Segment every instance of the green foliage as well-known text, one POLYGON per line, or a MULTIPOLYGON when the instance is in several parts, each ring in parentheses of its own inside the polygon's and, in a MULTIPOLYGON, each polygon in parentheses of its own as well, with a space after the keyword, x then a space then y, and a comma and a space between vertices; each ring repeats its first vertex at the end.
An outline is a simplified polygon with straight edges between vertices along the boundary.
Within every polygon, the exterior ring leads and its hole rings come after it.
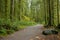
POLYGON ((35 22, 23 20, 19 21, 17 20, 13 22, 10 21, 10 19, 6 20, 7 19, 0 19, 0 34, 5 35, 10 34, 14 32, 27 27, 28 26, 36 24, 35 22))
POLYGON ((13 28, 11 25, 12 23, 8 20, 4 19, 0 19, 0 34, 2 34, 3 35, 12 33, 14 29, 13 28), (8 32, 8 30, 9 30, 9 31, 8 32))
POLYGON ((36 24, 35 22, 29 21, 22 21, 24 20, 20 21, 20 23, 18 24, 28 26, 36 24))
POLYGON ((11 23, 10 19, 7 19, 7 20, 3 18, 1 18, 0 21, 0 25, 4 24, 2 25, 6 24, 10 24, 11 23))
POLYGON ((0 35, 6 35, 7 34, 7 30, 5 28, 1 28, 0 31, 0 35))
POLYGON ((15 32, 15 30, 9 29, 8 31, 7 29, 7 34, 10 34, 15 32))
POLYGON ((23 16, 23 20, 28 21, 30 21, 31 18, 24 15, 23 16))

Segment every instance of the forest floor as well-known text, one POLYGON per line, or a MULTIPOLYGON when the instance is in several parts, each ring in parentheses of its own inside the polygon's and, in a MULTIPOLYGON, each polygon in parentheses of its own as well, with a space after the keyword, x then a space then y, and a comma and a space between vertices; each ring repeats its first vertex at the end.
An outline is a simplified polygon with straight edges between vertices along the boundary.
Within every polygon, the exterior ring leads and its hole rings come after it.
POLYGON ((43 25, 38 24, 38 25, 28 27, 24 29, 17 32, 15 32, 15 33, 3 38, 1 36, 0 40, 60 40, 60 36, 56 35, 48 35, 46 36, 42 34, 42 31, 45 30, 43 26, 43 25))

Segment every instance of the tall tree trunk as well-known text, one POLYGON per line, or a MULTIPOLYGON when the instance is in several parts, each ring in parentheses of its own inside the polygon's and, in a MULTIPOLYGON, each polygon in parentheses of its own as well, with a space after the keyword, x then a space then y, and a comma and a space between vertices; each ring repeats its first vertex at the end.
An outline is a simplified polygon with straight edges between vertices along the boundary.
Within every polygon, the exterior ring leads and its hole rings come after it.
POLYGON ((18 19, 20 20, 21 19, 20 16, 20 8, 21 4, 20 6, 21 0, 18 0, 19 5, 18 6, 19 10, 18 11, 18 19))
POLYGON ((58 24, 60 23, 59 18, 59 0, 57 0, 57 12, 58 24))
POLYGON ((49 7, 49 12, 48 15, 49 13, 48 25, 51 26, 51 1, 49 0, 47 0, 49 7))
POLYGON ((46 7, 47 3, 46 5, 46 0, 43 0, 44 4, 44 8, 45 18, 44 16, 45 20, 45 25, 47 25, 47 15, 46 11, 47 11, 46 7))
POLYGON ((14 9, 14 0, 11 0, 10 3, 10 17, 11 21, 13 21, 14 9))

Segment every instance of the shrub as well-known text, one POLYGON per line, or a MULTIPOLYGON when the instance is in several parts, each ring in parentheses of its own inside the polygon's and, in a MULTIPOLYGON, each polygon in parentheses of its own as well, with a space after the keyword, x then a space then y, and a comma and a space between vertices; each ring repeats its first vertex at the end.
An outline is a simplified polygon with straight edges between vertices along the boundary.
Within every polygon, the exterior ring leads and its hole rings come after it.
POLYGON ((7 34, 10 34, 16 31, 9 29, 11 30, 7 30, 7 34))
POLYGON ((10 19, 6 20, 7 19, 0 19, 0 34, 4 35, 5 34, 10 34, 21 29, 26 28, 26 26, 28 26, 36 24, 35 22, 23 20, 19 21, 17 20, 13 22, 10 21, 10 19))
POLYGON ((35 22, 29 21, 20 21, 19 24, 21 25, 28 26, 36 24, 35 22))
POLYGON ((1 28, 0 31, 0 35, 6 35, 7 34, 7 30, 5 28, 1 28))

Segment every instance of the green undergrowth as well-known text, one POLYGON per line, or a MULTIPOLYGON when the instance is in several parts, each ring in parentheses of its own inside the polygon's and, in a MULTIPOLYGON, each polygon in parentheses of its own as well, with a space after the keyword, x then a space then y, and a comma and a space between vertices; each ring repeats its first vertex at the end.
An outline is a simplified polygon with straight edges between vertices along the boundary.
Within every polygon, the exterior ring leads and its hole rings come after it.
POLYGON ((35 25, 36 23, 32 21, 23 21, 25 20, 17 21, 19 20, 12 22, 9 20, 0 19, 0 37, 1 35, 4 36, 14 33, 14 32, 25 28, 32 25, 35 25))

